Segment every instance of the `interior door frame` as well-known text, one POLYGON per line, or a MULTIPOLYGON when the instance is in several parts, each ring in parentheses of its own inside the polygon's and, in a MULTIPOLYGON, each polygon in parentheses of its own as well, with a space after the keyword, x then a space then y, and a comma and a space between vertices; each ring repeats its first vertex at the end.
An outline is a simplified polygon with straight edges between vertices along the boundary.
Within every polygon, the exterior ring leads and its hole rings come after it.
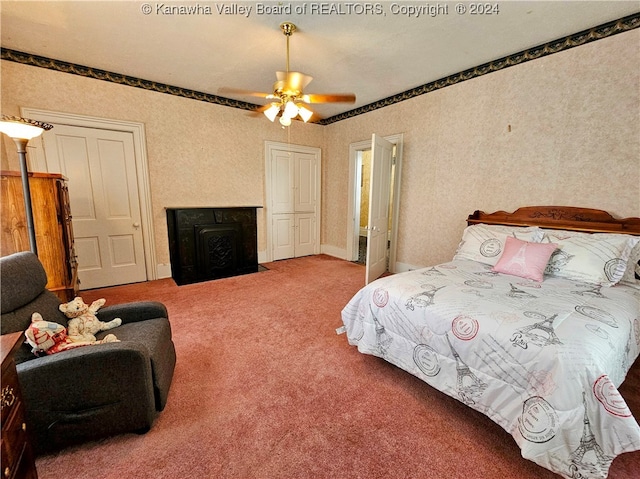
MULTIPOLYGON (((111 130, 132 133, 133 140, 141 217, 141 222, 147 281, 158 279, 151 195, 145 132, 143 123, 81 115, 25 107, 21 107, 21 115, 24 117, 55 124, 106 130, 111 130)), ((48 167, 46 163, 37 165, 41 167, 48 167)))
MULTIPOLYGON (((347 222, 347 245, 346 256, 348 261, 356 261, 358 257, 359 224, 360 219, 358 214, 360 198, 356 193, 360 188, 359 181, 360 175, 357 171, 358 157, 359 152, 372 149, 371 138, 352 143, 349 147, 349 181, 347 222)), ((393 194, 392 221, 389 254, 389 269, 391 273, 396 273, 397 240, 398 232, 402 166, 403 133, 382 137, 396 146, 393 194)))
POLYGON ((322 173, 321 154, 321 149, 316 147, 307 146, 271 141, 266 140, 264 152, 265 156, 265 204, 266 242, 265 262, 273 261, 272 222, 271 202, 272 198, 272 186, 270 170, 271 152, 277 150, 300 153, 314 154, 317 161, 316 188, 315 232, 315 239, 314 254, 320 254, 321 220, 321 177, 322 173))

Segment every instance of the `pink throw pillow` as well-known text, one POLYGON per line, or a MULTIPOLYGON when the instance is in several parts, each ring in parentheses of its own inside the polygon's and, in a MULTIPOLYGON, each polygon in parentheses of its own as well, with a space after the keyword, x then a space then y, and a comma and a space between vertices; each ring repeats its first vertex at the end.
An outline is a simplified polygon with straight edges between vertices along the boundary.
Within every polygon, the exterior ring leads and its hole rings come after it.
POLYGON ((544 272, 551 256, 558 246, 554 243, 533 243, 520 240, 513 237, 507 237, 503 253, 496 265, 492 269, 493 271, 530 279, 540 282, 543 281, 544 272))

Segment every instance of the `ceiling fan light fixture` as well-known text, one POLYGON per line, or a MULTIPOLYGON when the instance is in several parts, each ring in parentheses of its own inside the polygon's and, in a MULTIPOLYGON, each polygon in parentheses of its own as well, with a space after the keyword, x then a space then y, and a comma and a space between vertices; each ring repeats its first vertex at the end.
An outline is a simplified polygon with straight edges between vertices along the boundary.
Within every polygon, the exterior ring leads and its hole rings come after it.
POLYGON ((272 122, 274 121, 280 111, 280 105, 281 104, 273 102, 275 103, 271 103, 271 105, 268 109, 264 111, 264 115, 272 122))
POLYGON ((303 90, 314 78, 301 72, 290 70, 290 38, 297 28, 292 22, 284 22, 280 26, 286 38, 286 69, 282 71, 276 71, 276 81, 273 85, 272 93, 268 93, 230 88, 219 88, 220 93, 231 93, 259 97, 265 99, 271 103, 256 108, 256 111, 262 111, 269 120, 273 122, 279 117, 281 125, 286 126, 291 125, 292 120, 299 118, 306 123, 316 114, 306 105, 317 103, 335 103, 339 102, 350 103, 355 103, 355 94, 349 93, 341 94, 337 93, 329 94, 304 94, 303 90))
POLYGON ((313 114, 313 112, 302 105, 298 105, 298 113, 305 123, 309 121, 313 114))
POLYGON ((292 121, 291 118, 285 116, 281 116, 280 120, 281 125, 286 127, 290 126, 292 121))
POLYGON ((298 115, 298 111, 299 109, 293 101, 289 100, 288 100, 285 105, 283 112, 283 116, 287 117, 291 119, 296 117, 298 115))

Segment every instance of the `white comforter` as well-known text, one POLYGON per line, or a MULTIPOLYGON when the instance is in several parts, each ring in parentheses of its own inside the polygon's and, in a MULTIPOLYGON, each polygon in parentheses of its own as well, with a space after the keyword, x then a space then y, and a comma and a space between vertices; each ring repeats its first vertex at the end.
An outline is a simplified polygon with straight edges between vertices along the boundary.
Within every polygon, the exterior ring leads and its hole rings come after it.
POLYGON ((360 352, 381 357, 488 416, 512 435, 520 447, 523 456, 565 477, 606 477, 611 463, 618 454, 640 449, 640 428, 618 390, 640 349, 640 291, 623 285, 607 288, 550 277, 539 283, 490 271, 490 266, 467 260, 457 260, 441 265, 382 278, 361 289, 341 312, 350 345, 357 345, 360 352))

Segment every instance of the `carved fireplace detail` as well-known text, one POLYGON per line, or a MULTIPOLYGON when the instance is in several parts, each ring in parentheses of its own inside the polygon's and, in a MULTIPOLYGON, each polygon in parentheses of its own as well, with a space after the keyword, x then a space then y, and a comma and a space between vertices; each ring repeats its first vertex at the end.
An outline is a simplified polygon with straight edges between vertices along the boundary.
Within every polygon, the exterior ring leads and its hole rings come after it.
POLYGON ((257 243, 256 207, 213 207, 211 208, 167 208, 167 220, 172 277, 180 285, 250 273, 258 272, 257 243))

